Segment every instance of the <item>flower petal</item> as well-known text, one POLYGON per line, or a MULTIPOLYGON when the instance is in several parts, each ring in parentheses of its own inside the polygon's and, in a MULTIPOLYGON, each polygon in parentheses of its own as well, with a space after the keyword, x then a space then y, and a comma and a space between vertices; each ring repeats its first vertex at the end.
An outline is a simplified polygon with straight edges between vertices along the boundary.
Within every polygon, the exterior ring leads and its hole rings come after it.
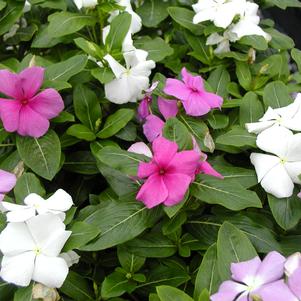
POLYGON ((300 301, 301 297, 301 287, 300 283, 301 275, 301 266, 299 266, 299 268, 295 270, 293 274, 288 278, 288 285, 289 287, 292 291, 299 299, 300 301))
POLYGON ((210 8, 199 11, 196 15, 195 15, 193 19, 193 23, 196 24, 204 22, 204 21, 213 20, 215 16, 215 10, 211 8, 210 8))
POLYGON ((7 132, 16 132, 19 126, 19 117, 22 106, 18 101, 13 100, 9 100, 1 99, 0 97, 0 116, 4 127, 7 132))
POLYGON ((258 134, 265 130, 269 128, 274 124, 275 124, 275 121, 261 121, 263 122, 246 123, 245 126, 249 133, 253 133, 258 134))
POLYGON ((152 153, 149 147, 143 142, 138 142, 133 144, 132 144, 130 148, 129 147, 128 151, 131 152, 138 154, 141 154, 146 156, 152 158, 152 153))
POLYGON ((198 168, 196 172, 197 174, 202 173, 200 174, 205 174, 209 175, 222 179, 224 179, 224 177, 213 168, 209 162, 205 161, 201 161, 198 166, 198 168))
POLYGON ((292 180, 289 176, 283 164, 278 164, 269 171, 263 178, 261 182, 261 185, 267 193, 271 193, 273 195, 278 198, 283 198, 292 196, 294 187, 293 181, 292 180))
POLYGON ((153 142, 156 138, 162 135, 162 131, 164 127, 165 123, 158 117, 154 115, 150 115, 146 117, 146 121, 143 126, 143 132, 149 142, 153 142))
POLYGON ((243 292, 247 290, 247 287, 244 285, 237 283, 233 281, 224 281, 219 288, 218 293, 215 294, 210 297, 211 299, 211 301, 232 301, 236 300, 236 297, 240 295, 243 292))
POLYGON ((22 96, 22 92, 19 85, 19 77, 18 75, 7 70, 0 70, 0 79, 1 77, 0 84, 0 92, 5 95, 12 98, 17 99, 18 99, 22 96))
POLYGON ((164 92, 165 93, 169 95, 171 95, 181 100, 189 99, 188 98, 191 92, 191 88, 190 90, 182 81, 176 79, 172 79, 168 78, 165 85, 164 92))
POLYGON ((221 108, 221 107, 223 103, 223 98, 220 96, 216 94, 208 92, 203 92, 201 96, 203 100, 207 102, 208 105, 212 108, 221 108))
POLYGON ((158 97, 158 105, 160 113, 164 116, 165 120, 176 116, 178 112, 177 100, 167 100, 161 97, 158 97))
POLYGON ((164 205, 168 206, 172 206, 177 204, 183 200, 186 192, 188 189, 192 179, 190 176, 183 174, 174 174, 168 173, 164 175, 164 182, 167 188, 168 192, 168 196, 164 202, 164 205))
POLYGON ((125 73, 127 71, 126 68, 116 61, 111 55, 107 54, 104 58, 108 63, 116 78, 119 79, 123 73, 125 73))
POLYGON ((16 285, 23 286, 28 286, 30 283, 32 278, 34 267, 35 254, 32 250, 28 252, 22 253, 14 256, 8 257, 10 256, 4 256, 2 260, 1 266, 0 277, 7 282, 12 283, 16 285))
POLYGON ((177 152, 178 148, 178 146, 176 143, 169 140, 163 137, 158 137, 160 138, 155 139, 152 145, 152 147, 154 155, 153 154, 154 160, 160 165, 158 166, 163 167, 168 166, 169 163, 173 158, 177 152))
POLYGON ((214 16, 214 24, 218 27, 227 28, 232 22, 236 14, 238 14, 238 11, 235 3, 231 2, 227 3, 224 3, 221 8, 219 8, 216 12, 214 16))
POLYGON ((301 173, 301 163, 300 161, 298 162, 288 162, 284 164, 286 170, 293 182, 297 184, 301 184, 301 179, 300 181, 299 176, 301 173))
POLYGON ((9 222, 15 222, 13 223, 19 222, 23 222, 31 218, 36 215, 36 212, 34 208, 30 208, 26 206, 22 206, 22 207, 26 207, 20 210, 15 210, 11 211, 6 214, 8 223, 9 222))
POLYGON ((16 180, 17 182, 16 176, 12 173, 2 170, 0 170, 0 192, 5 193, 9 192, 12 188, 13 189, 16 184, 16 180))
POLYGON ((23 252, 29 251, 34 249, 36 245, 25 223, 8 223, 5 229, 1 232, 0 237, 0 250, 4 255, 13 256, 23 252))
POLYGON ((201 116, 207 114, 211 109, 210 105, 204 100, 200 94, 196 92, 192 92, 187 99, 183 100, 182 101, 184 108, 187 114, 187 115, 194 116, 201 116))
POLYGON ((194 76, 188 72, 186 68, 184 66, 181 71, 182 78, 186 86, 192 89, 197 91, 202 92, 204 91, 204 87, 203 80, 201 76, 194 76))
POLYGON ((147 181, 143 184, 138 193, 136 197, 137 200, 141 201, 145 204, 147 208, 152 208, 164 202, 168 196, 168 191, 164 183, 162 176, 154 175, 149 177, 147 181))
POLYGON ((45 205, 46 205, 48 209, 58 211, 64 211, 62 212, 69 210, 73 204, 73 201, 71 195, 70 195, 65 191, 62 189, 58 189, 52 196, 45 200, 45 205))
POLYGON ((63 284, 68 274, 69 270, 66 262, 63 258, 55 257, 49 257, 44 255, 40 255, 36 257, 35 266, 33 273, 33 280, 43 284, 50 288, 60 288, 63 284))
POLYGON ((288 151, 286 155, 286 158, 287 160, 292 162, 297 161, 301 161, 301 133, 300 133, 292 136, 291 137, 288 144, 288 151))
POLYGON ((299 252, 297 252, 295 253, 287 258, 287 259, 284 266, 285 270, 285 272, 286 276, 290 277, 300 266, 301 268, 301 253, 299 252))
POLYGON ((64 103, 60 95, 56 90, 52 89, 46 89, 31 99, 28 105, 33 110, 45 118, 50 119, 56 117, 63 111, 64 107, 64 103))
POLYGON ((285 158, 287 155, 289 143, 290 140, 293 135, 293 133, 289 130, 283 127, 275 126, 270 128, 269 128, 261 133, 257 136, 256 144, 260 149, 265 151, 276 155, 281 158, 285 158))
POLYGON ((49 127, 50 124, 48 120, 33 110, 27 105, 28 106, 23 106, 20 112, 19 122, 18 133, 23 136, 28 136, 38 138, 42 136, 48 131, 49 127))
POLYGON ((140 179, 146 178, 152 175, 152 174, 159 173, 159 169, 158 165, 153 162, 146 163, 144 162, 140 162, 139 165, 138 170, 138 174, 137 174, 140 179))
POLYGON ((44 78, 44 68, 35 66, 24 69, 19 75, 20 83, 22 87, 23 95, 24 98, 29 99, 33 97, 35 95, 42 85, 44 78))

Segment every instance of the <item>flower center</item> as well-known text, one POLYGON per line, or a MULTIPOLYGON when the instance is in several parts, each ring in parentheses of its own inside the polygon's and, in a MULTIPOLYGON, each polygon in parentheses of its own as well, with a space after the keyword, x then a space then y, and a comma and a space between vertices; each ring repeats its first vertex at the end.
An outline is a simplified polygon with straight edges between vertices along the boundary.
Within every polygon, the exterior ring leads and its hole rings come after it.
POLYGON ((281 164, 285 164, 287 161, 287 159, 285 158, 280 158, 280 162, 281 164))
POLYGON ((40 255, 42 252, 41 248, 37 246, 33 251, 34 251, 36 255, 40 255))
POLYGON ((27 100, 29 99, 22 99, 21 102, 22 105, 27 105, 29 101, 27 100))
POLYGON ((162 167, 159 172, 160 175, 164 175, 165 173, 165 171, 162 167))

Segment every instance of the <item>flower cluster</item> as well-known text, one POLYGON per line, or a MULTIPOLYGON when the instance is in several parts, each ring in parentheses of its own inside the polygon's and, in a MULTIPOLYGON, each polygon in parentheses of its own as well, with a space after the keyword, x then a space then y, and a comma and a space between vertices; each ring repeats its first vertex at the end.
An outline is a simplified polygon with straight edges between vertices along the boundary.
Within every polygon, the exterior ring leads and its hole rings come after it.
POLYGON ((217 54, 225 53, 230 51, 230 42, 236 42, 245 36, 256 35, 264 37, 268 42, 271 38, 270 35, 263 31, 259 25, 260 19, 258 15, 258 10, 259 6, 255 3, 244 0, 199 0, 198 3, 192 6, 196 14, 192 20, 195 24, 207 21, 212 21, 216 27, 219 27, 224 30, 222 34, 216 32, 211 34, 207 39, 206 45, 218 45, 214 52, 217 54))
POLYGON ((293 131, 301 131, 301 108, 300 104, 301 100, 301 96, 299 93, 294 102, 286 107, 275 109, 269 108, 259 122, 246 124, 246 127, 249 132, 258 134, 256 141, 258 148, 270 154, 254 153, 251 154, 251 162, 255 167, 258 179, 265 191, 279 198, 289 197, 293 194, 294 184, 301 184, 299 176, 301 173, 301 133, 295 135, 293 131))
MULTIPOLYGON (((3 258, 1 264, 0 276, 4 281, 21 286, 28 286, 32 280, 51 288, 58 288, 62 286, 68 274, 69 268, 71 265, 78 262, 79 256, 74 252, 60 253, 72 232, 65 230, 65 225, 63 222, 65 218, 65 213, 73 204, 71 196, 64 191, 60 189, 49 198, 46 201, 36 194, 30 194, 24 199, 25 206, 14 204, 7 202, 1 202, 1 210, 7 213, 7 219, 8 223, 5 229, 0 233, 0 250, 3 254, 3 258)), ((6 180, 10 182, 9 175, 6 180)))
POLYGON ((277 252, 274 251, 267 254, 265 258, 261 261, 260 257, 256 257, 248 261, 231 264, 231 279, 222 283, 217 294, 211 295, 211 301, 225 301, 243 300, 284 301, 298 301, 301 297, 300 283, 301 269, 301 254, 297 253, 291 256, 287 259, 277 252))

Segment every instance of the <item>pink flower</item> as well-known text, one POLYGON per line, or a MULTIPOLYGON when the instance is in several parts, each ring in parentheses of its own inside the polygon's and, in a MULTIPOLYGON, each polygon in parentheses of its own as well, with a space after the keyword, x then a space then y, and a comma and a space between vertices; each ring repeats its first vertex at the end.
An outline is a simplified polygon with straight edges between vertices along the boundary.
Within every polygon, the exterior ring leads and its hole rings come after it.
POLYGON ((143 162, 139 164, 138 173, 138 177, 146 180, 140 189, 137 195, 137 200, 142 201, 149 209, 163 203, 167 206, 172 206, 180 202, 183 198, 190 184, 194 178, 200 157, 198 153, 192 150, 188 151, 177 152, 178 148, 177 144, 162 137, 154 139, 152 146, 153 152, 153 159, 148 163, 143 162))
POLYGON ((6 193, 8 193, 16 184, 16 176, 13 174, 9 172, 2 170, 0 170, 0 201, 2 201, 6 193))
POLYGON ((186 68, 183 68, 181 72, 183 80, 183 82, 179 80, 175 79, 167 79, 164 91, 166 94, 171 95, 177 98, 182 101, 185 110, 188 115, 195 116, 201 116, 207 114, 211 109, 216 108, 220 108, 223 102, 223 98, 213 93, 207 92, 204 87, 203 80, 200 76, 193 76, 187 72, 186 68))
POLYGON ((38 138, 46 133, 49 128, 49 119, 56 117, 63 110, 64 106, 63 100, 58 92, 51 88, 38 93, 37 93, 41 86, 42 86, 44 74, 44 68, 38 67, 30 67, 17 74, 12 73, 7 70, 0 70, 0 92, 9 98, 8 99, 0 98, 0 114, 5 130, 9 132, 13 132, 17 131, 21 136, 29 136, 38 138))

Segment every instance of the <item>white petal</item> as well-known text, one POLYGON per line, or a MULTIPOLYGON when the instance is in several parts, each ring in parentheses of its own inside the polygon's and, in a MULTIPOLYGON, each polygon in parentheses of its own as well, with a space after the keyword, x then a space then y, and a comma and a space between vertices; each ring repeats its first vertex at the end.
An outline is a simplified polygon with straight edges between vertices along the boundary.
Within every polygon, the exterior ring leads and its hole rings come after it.
POLYGON ((234 32, 240 38, 251 35, 257 35, 262 36, 268 41, 270 40, 270 36, 265 32, 257 25, 247 20, 241 20, 233 27, 232 32, 234 32))
POLYGON ((48 256, 58 256, 63 248, 66 242, 72 233, 72 231, 58 231, 54 232, 50 235, 45 243, 40 245, 44 254, 48 256))
POLYGON ((8 223, 5 229, 1 232, 0 237, 0 249, 3 254, 6 255, 12 256, 23 252, 30 251, 34 249, 36 245, 25 223, 8 223))
POLYGON ((152 158, 152 153, 150 149, 145 143, 141 142, 137 142, 137 143, 132 144, 128 151, 131 152, 144 155, 148 157, 152 158))
POLYGON ((277 112, 276 109, 274 109, 270 107, 269 106, 266 112, 263 117, 258 120, 261 121, 265 121, 276 120, 280 118, 280 116, 277 112))
POLYGON ((35 253, 32 251, 26 252, 18 255, 9 257, 10 256, 4 256, 2 260, 0 274, 1 278, 7 282, 12 283, 16 285, 23 286, 28 286, 30 283, 32 278, 34 267, 35 253))
POLYGON ((301 133, 297 134, 296 134, 291 137, 288 144, 288 151, 286 155, 286 159, 290 162, 301 161, 301 133))
POLYGON ((122 74, 126 72, 127 71, 125 67, 124 67, 111 56, 112 55, 107 54, 104 58, 108 63, 114 74, 116 78, 120 78, 122 74))
POLYGON ((130 27, 130 31, 133 35, 134 34, 140 31, 142 27, 142 21, 139 15, 132 10, 126 10, 131 14, 132 18, 132 19, 130 27))
POLYGON ((21 210, 19 210, 11 211, 6 214, 7 220, 9 222, 15 222, 13 223, 19 222, 23 222, 31 218, 36 215, 36 210, 33 208, 28 207, 21 210))
POLYGON ((285 167, 287 171, 287 172, 291 178, 293 182, 297 184, 301 184, 301 181, 298 176, 301 175, 301 162, 287 162, 286 164, 285 162, 285 167))
POLYGON ((214 0, 199 0, 198 3, 192 5, 193 10, 197 13, 200 12, 200 11, 214 6, 215 4, 214 0))
POLYGON ((102 39, 104 45, 105 43, 110 30, 110 25, 108 25, 104 27, 102 31, 102 39))
POLYGON ((275 122, 276 121, 261 121, 263 122, 246 123, 245 126, 249 133, 253 133, 258 134, 267 129, 271 127, 275 122))
POLYGON ((229 40, 226 40, 222 41, 214 51, 215 54, 221 54, 226 53, 231 51, 230 48, 230 44, 229 40))
POLYGON ((206 41, 206 45, 215 45, 221 43, 225 38, 217 33, 214 33, 212 34, 208 37, 206 41))
POLYGON ((214 18, 214 24, 218 27, 227 28, 232 22, 236 14, 238 14, 237 8, 235 4, 230 2, 229 3, 225 3, 221 8, 216 11, 214 18))
POLYGON ((132 94, 128 88, 130 83, 128 81, 128 76, 123 76, 122 78, 113 80, 109 83, 105 84, 105 95, 108 100, 114 103, 119 104, 123 104, 131 101, 132 99, 132 94))
POLYGON ((278 108, 274 110, 277 114, 286 119, 290 119, 293 118, 300 109, 301 103, 301 97, 297 97, 293 103, 285 107, 279 108, 278 108))
POLYGON ((209 9, 205 9, 199 12, 194 16, 193 21, 194 24, 202 23, 202 22, 210 20, 214 20, 216 11, 212 8, 207 8, 209 9))
POLYGON ((83 6, 83 0, 73 0, 79 11, 83 6))
POLYGON ((254 166, 255 168, 258 180, 259 183, 267 173, 274 167, 280 163, 280 159, 279 158, 275 156, 257 153, 252 153, 250 157, 251 162, 254 166))
POLYGON ((261 182, 261 186, 263 187, 266 192, 271 194, 278 198, 282 198, 289 197, 293 194, 294 185, 283 164, 278 164, 267 173, 264 177, 261 182))
POLYGON ((276 125, 272 127, 267 129, 261 133, 257 136, 256 144, 260 149, 265 151, 276 155, 281 158, 285 158, 287 155, 288 148, 289 142, 293 134, 291 131, 283 127, 276 125))
POLYGON ((151 69, 155 68, 155 62, 151 60, 149 60, 147 61, 141 62, 135 66, 131 69, 131 75, 138 76, 143 76, 148 77, 151 73, 151 69))
POLYGON ((29 207, 27 207, 27 206, 15 204, 8 202, 1 202, 2 212, 12 211, 19 210, 23 210, 29 207))
POLYGON ((69 268, 70 267, 73 265, 78 263, 80 258, 80 257, 76 252, 72 251, 67 251, 69 252, 62 253, 58 256, 62 258, 66 261, 66 262, 69 268))
POLYGON ((62 211, 66 211, 70 209, 73 204, 73 202, 72 198, 67 192, 62 189, 59 189, 49 198, 45 201, 48 208, 52 210, 62 211))
POLYGON ((35 266, 33 274, 33 280, 37 281, 37 282, 41 283, 50 288, 60 288, 63 284, 68 274, 69 269, 66 262, 63 258, 55 257, 49 257, 44 255, 40 255, 36 257, 35 266))
POLYGON ((39 206, 44 204, 45 202, 45 201, 42 197, 35 193, 33 193, 29 194, 24 200, 24 203, 29 206, 35 207, 35 206, 39 207, 39 206))

